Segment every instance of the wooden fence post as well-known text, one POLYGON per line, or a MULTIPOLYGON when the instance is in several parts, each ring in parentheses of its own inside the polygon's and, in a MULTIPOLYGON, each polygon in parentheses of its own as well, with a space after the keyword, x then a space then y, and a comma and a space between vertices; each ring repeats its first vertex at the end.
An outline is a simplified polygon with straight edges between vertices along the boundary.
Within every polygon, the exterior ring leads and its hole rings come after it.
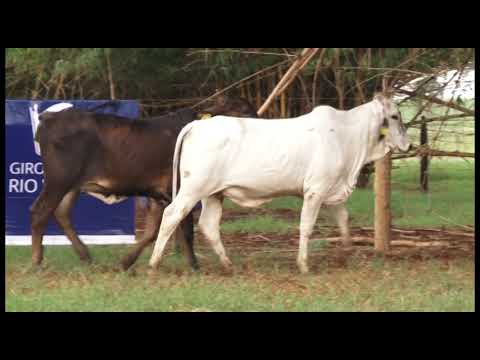
POLYGON ((391 230, 391 220, 390 197, 391 183, 390 185, 391 171, 391 153, 389 152, 384 158, 375 162, 375 221, 375 232, 374 247, 376 251, 384 252, 390 250, 391 230))

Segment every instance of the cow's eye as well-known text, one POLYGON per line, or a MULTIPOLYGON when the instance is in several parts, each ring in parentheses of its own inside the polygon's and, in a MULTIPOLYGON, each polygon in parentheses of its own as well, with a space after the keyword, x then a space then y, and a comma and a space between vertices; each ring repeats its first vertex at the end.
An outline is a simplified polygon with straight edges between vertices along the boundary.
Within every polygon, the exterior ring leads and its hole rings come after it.
POLYGON ((398 120, 399 119, 398 115, 392 115, 391 118, 395 120, 398 120))

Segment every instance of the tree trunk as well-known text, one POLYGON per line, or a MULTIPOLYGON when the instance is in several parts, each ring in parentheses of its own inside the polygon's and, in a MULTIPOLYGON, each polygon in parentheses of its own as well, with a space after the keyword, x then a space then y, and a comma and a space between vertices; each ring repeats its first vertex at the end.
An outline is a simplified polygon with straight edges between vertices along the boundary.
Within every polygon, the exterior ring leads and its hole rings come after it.
POLYGON ((337 48, 335 52, 334 63, 335 61, 334 68, 335 84, 337 92, 338 100, 338 108, 342 110, 346 109, 345 108, 344 93, 343 74, 342 70, 338 69, 340 66, 340 49, 337 48))
POLYGON ((258 76, 257 75, 255 83, 256 85, 256 108, 258 109, 260 108, 262 104, 261 87, 260 77, 258 76))
POLYGON ((312 107, 315 107, 317 103, 316 100, 317 80, 318 75, 320 71, 325 53, 327 48, 323 48, 321 52, 318 60, 316 66, 313 79, 312 92, 312 107))
POLYGON ((246 93, 247 101, 251 104, 253 104, 253 102, 251 90, 251 84, 249 81, 246 85, 246 93))
MULTIPOLYGON (((278 116, 278 103, 275 101, 273 101, 272 106, 269 107, 269 110, 270 118, 277 118, 278 116)), ((272 74, 272 76, 270 76, 269 84, 269 88, 268 93, 272 93, 275 88, 275 82, 276 78, 275 74, 272 74)))
POLYGON ((246 98, 246 94, 245 85, 243 82, 240 86, 240 97, 242 98, 246 98))
POLYGON ((63 84, 65 76, 64 73, 61 73, 59 76, 59 78, 55 92, 53 97, 55 98, 53 99, 58 99, 61 91, 63 87, 63 84))
POLYGON ((110 49, 106 48, 105 51, 106 60, 107 64, 107 72, 110 90, 110 97, 113 101, 114 100, 116 99, 115 92, 115 84, 113 79, 113 75, 112 71, 110 53, 110 49))

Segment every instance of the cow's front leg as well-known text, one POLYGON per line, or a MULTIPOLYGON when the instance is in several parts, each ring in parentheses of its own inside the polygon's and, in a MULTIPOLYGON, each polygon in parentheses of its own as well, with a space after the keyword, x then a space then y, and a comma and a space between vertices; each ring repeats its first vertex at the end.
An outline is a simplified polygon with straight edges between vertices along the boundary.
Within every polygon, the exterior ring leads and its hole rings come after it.
POLYGON ((320 191, 310 190, 304 194, 304 199, 301 213, 300 226, 300 235, 299 252, 297 262, 298 267, 301 273, 307 273, 308 271, 307 261, 308 251, 308 243, 317 219, 322 200, 320 191))
POLYGON ((31 214, 32 248, 32 266, 38 266, 42 263, 43 257, 43 236, 46 229, 50 217, 58 206, 62 199, 68 191, 68 184, 56 184, 53 186, 49 183, 46 182, 43 189, 37 199, 35 200, 30 209, 31 214))
POLYGON ((71 223, 70 217, 70 213, 80 192, 76 190, 72 190, 64 196, 54 213, 55 218, 59 225, 62 229, 67 237, 70 241, 74 249, 82 261, 91 262, 91 257, 88 250, 87 246, 82 242, 76 233, 71 223))

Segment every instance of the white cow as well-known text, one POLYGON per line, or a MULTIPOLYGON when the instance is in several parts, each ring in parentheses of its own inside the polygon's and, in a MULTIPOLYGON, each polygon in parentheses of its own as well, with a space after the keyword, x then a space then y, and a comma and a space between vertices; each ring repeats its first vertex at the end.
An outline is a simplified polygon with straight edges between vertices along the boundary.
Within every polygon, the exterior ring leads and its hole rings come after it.
POLYGON ((300 225, 300 242, 297 263, 302 273, 308 272, 307 261, 307 246, 321 205, 334 206, 345 243, 349 242, 347 222, 348 214, 344 204, 352 192, 361 168, 367 163, 381 158, 392 149, 408 150, 410 145, 399 111, 391 99, 377 94, 373 101, 347 111, 340 111, 328 106, 319 106, 310 113, 296 118, 272 120, 228 117, 220 116, 207 120, 193 122, 184 127, 178 136, 173 163, 173 202, 165 209, 159 232, 150 262, 150 267, 157 268, 166 244, 180 222, 190 211, 198 201, 202 200, 202 210, 199 222, 200 228, 226 268, 232 266, 220 238, 219 226, 222 212, 222 203, 224 196, 241 206, 256 207, 277 197, 291 195, 304 197, 300 225), (175 198, 178 170, 181 178, 180 192, 175 198))

